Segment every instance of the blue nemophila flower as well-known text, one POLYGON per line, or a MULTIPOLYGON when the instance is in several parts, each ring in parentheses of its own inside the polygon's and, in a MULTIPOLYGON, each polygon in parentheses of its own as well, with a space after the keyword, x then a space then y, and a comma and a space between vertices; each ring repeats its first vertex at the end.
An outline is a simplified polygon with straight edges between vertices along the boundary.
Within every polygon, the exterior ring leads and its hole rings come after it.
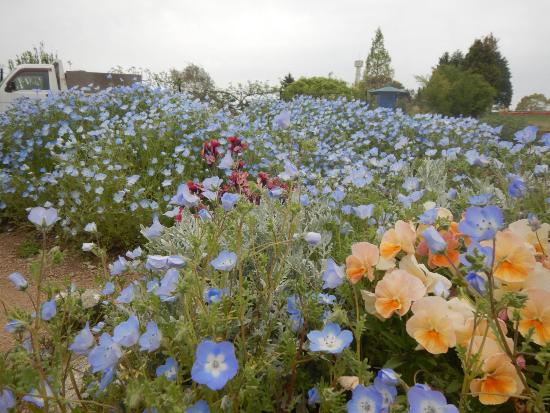
POLYGON ((18 331, 23 329, 25 326, 24 322, 20 320, 14 319, 10 319, 6 324, 4 328, 5 331, 9 333, 14 333, 18 331))
POLYGON ((171 199, 170 203, 190 208, 196 206, 200 202, 200 198, 198 196, 191 193, 187 184, 180 184, 177 189, 176 195, 171 199))
POLYGON ((109 295, 115 292, 115 287, 114 283, 110 282, 107 282, 101 292, 102 295, 109 295))
POLYGON ((476 273, 474 272, 469 272, 465 277, 465 279, 472 288, 473 288, 481 294, 484 295, 486 291, 486 279, 485 279, 476 273))
POLYGON ((140 351, 146 351, 151 352, 156 350, 160 347, 161 339, 161 333, 157 325, 154 321, 147 322, 145 334, 144 332, 139 339, 140 351))
POLYGON ((57 310, 55 299, 51 299, 51 300, 44 302, 41 307, 41 319, 45 321, 48 321, 55 317, 57 310))
POLYGON ((398 382, 398 376, 396 372, 392 369, 388 368, 382 368, 382 369, 378 371, 375 381, 377 380, 385 385, 392 386, 396 386, 398 382))
POLYGON ((431 251, 436 254, 443 253, 447 248, 447 244, 439 232, 432 226, 431 226, 422 232, 422 235, 428 246, 431 251))
POLYGON ((91 330, 94 334, 101 332, 105 325, 105 322, 101 321, 95 325, 91 330))
POLYGON ((223 181, 222 179, 217 176, 215 176, 204 179, 202 183, 204 191, 203 191, 202 195, 213 202, 217 199, 219 188, 223 181))
POLYGON ((326 268, 322 275, 324 283, 322 289, 333 289, 343 284, 345 277, 343 266, 339 266, 331 257, 326 260, 326 268))
POLYGON ((363 413, 367 412, 378 413, 382 413, 383 397, 373 385, 366 387, 360 384, 353 389, 351 399, 347 404, 347 413, 363 413))
POLYGON ((235 266, 237 262, 237 256, 235 253, 225 250, 220 252, 218 256, 213 260, 210 263, 216 270, 221 271, 228 271, 232 270, 235 266))
POLYGON ((322 293, 319 293, 318 296, 318 302, 321 304, 327 305, 331 305, 335 303, 336 301, 336 296, 322 293))
POLYGON ((127 250, 126 255, 128 258, 133 260, 139 258, 142 254, 142 250, 139 246, 132 251, 128 251, 127 250))
POLYGON ((300 201, 301 206, 305 206, 304 207, 309 205, 309 198, 307 194, 302 194, 299 199, 300 201))
POLYGON ((9 409, 15 407, 15 399, 13 394, 11 390, 7 389, 3 389, 0 393, 0 413, 7 413, 9 409))
POLYGON ((533 213, 528 213, 528 217, 527 218, 529 226, 533 232, 534 232, 538 231, 541 227, 541 222, 537 216, 533 213))
POLYGON ((203 208, 199 210, 198 213, 199 218, 203 221, 208 221, 212 220, 212 216, 209 211, 205 208, 203 208))
POLYGON ((458 409, 454 405, 448 404, 444 395, 440 392, 431 390, 426 386, 417 384, 409 389, 407 396, 409 404, 409 413, 423 413, 427 412, 446 413, 458 413, 458 409))
POLYGON ((536 140, 538 129, 538 127, 530 125, 521 130, 517 131, 514 135, 515 140, 521 143, 525 144, 533 142, 536 140))
POLYGON ((498 230, 504 226, 504 218, 501 210, 497 206, 491 205, 492 206, 480 207, 471 207, 467 209, 463 220, 459 224, 459 230, 464 234, 477 241, 492 239, 498 230))
POLYGON ((393 370, 389 369, 384 369, 380 371, 375 379, 373 384, 375 388, 382 396, 383 401, 382 406, 381 412, 385 413, 390 411, 390 407, 393 403, 397 395, 397 390, 396 386, 397 382, 397 376, 393 370))
POLYGON ((134 345, 138 342, 139 336, 139 323, 138 319, 134 316, 130 316, 126 321, 122 322, 115 327, 113 333, 113 340, 117 343, 125 347, 130 347, 134 345))
POLYGON ((297 307, 296 302, 297 299, 296 295, 292 295, 287 298, 287 312, 289 315, 292 322, 292 331, 298 331, 303 325, 304 320, 303 320, 300 309, 297 307))
POLYGON ((177 288, 177 284, 179 280, 179 274, 178 270, 172 268, 167 270, 163 278, 161 279, 160 286, 154 290, 154 294, 160 297, 162 301, 167 301, 171 300, 177 288))
POLYGON ((118 275, 127 270, 127 260, 123 257, 119 256, 113 263, 109 265, 110 273, 113 277, 114 276, 118 275))
POLYGON ((373 203, 368 205, 361 205, 352 208, 354 213, 358 218, 363 219, 371 218, 374 210, 374 206, 373 203))
POLYGON ((211 304, 220 302, 222 300, 223 296, 228 295, 229 292, 227 288, 222 289, 216 288, 209 288, 204 292, 203 296, 206 303, 211 304))
POLYGON ((320 396, 319 392, 317 388, 314 387, 308 390, 308 402, 307 400, 308 405, 313 406, 320 403, 320 396))
POLYGON ((454 188, 450 188, 447 193, 447 197, 449 200, 453 200, 456 199, 457 195, 458 195, 458 191, 454 188))
POLYGON ((477 206, 481 206, 486 205, 490 202, 494 195, 489 193, 485 193, 483 194, 471 196, 469 198, 469 203, 472 205, 477 206))
POLYGON ((275 186, 268 190, 268 196, 271 198, 276 199, 278 199, 283 195, 283 191, 284 192, 282 188, 278 186, 275 186))
POLYGON ((237 374, 238 365, 233 344, 226 341, 218 343, 208 340, 203 340, 198 346, 196 350, 194 363, 191 372, 191 377, 196 383, 203 384, 213 390, 218 390, 224 387, 227 382, 237 374))
POLYGON ((116 365, 116 364, 122 355, 122 350, 119 344, 115 342, 109 334, 103 333, 99 339, 99 344, 92 349, 88 355, 88 361, 91 367, 93 373, 106 370, 116 365))
POLYGON ((224 156, 220 161, 218 165, 219 168, 224 170, 228 170, 232 168, 234 162, 230 151, 227 151, 224 156))
POLYGON ((90 329, 88 321, 85 326, 75 337, 72 344, 69 346, 69 350, 70 350, 77 354, 82 355, 87 354, 90 349, 94 343, 94 338, 90 329))
POLYGON ((95 246, 95 243, 91 242, 87 243, 83 243, 81 247, 82 251, 87 252, 88 252, 92 251, 95 246))
POLYGON ((346 196, 345 192, 341 189, 340 188, 336 188, 332 193, 331 196, 334 200, 334 201, 338 202, 342 201, 345 197, 346 196))
POLYGON ((466 253, 460 255, 460 262, 466 267, 471 267, 474 260, 471 262, 469 261, 471 257, 477 257, 483 259, 483 265, 487 268, 491 266, 492 261, 493 257, 493 251, 492 247, 488 246, 483 246, 479 244, 476 240, 472 240, 472 241, 468 247, 466 253))
POLYGON ((141 230, 141 232, 146 238, 151 240, 152 239, 159 237, 162 233, 165 227, 161 224, 157 215, 158 214, 154 214, 153 216, 153 220, 152 225, 148 227, 141 230))
POLYGON ((411 192, 419 189, 420 183, 419 179, 415 177, 406 177, 402 187, 404 189, 408 192, 411 192))
POLYGON ((233 208, 240 198, 240 195, 227 192, 226 192, 222 195, 221 199, 221 203, 224 210, 224 211, 228 212, 229 211, 233 208))
POLYGON ((102 376, 100 381, 99 384, 98 391, 96 392, 96 396, 101 393, 104 392, 107 387, 113 380, 116 373, 116 369, 114 366, 109 368, 102 372, 102 376))
POLYGON ((200 400, 186 410, 186 413, 210 413, 210 410, 206 401, 204 400, 200 400))
POLYGON ((9 275, 8 278, 13 284, 17 290, 23 291, 27 289, 28 285, 28 284, 25 278, 18 272, 14 272, 9 275))
POLYGON ((38 226, 44 228, 50 227, 59 219, 58 216, 57 210, 54 208, 33 207, 30 211, 28 217, 29 221, 38 226))
POLYGON ((526 188, 525 183, 521 177, 517 175, 513 174, 509 174, 508 177, 509 182, 508 189, 508 194, 514 198, 520 198, 524 196, 526 192, 526 188))
POLYGON ((97 232, 97 226, 95 222, 91 222, 85 225, 87 226, 84 227, 84 231, 87 232, 93 233, 97 232))
POLYGON ((284 171, 279 174, 278 177, 284 181, 288 181, 298 176, 299 172, 297 168, 293 163, 288 160, 285 160, 284 167, 284 171))
MULTIPOLYGON (((43 398, 40 393, 35 387, 30 392, 23 396, 22 400, 31 403, 40 408, 43 408, 45 403, 43 398)), ((53 397, 53 393, 48 383, 43 382, 44 389, 47 397, 53 397)))
POLYGON ((308 233, 304 234, 304 240, 309 244, 313 246, 318 245, 321 241, 321 234, 316 232, 306 232, 308 233))
POLYGON ((179 368, 177 361, 171 357, 167 357, 166 363, 156 368, 156 377, 164 376, 170 381, 175 381, 177 377, 177 373, 179 368))
POLYGON ((422 223, 428 225, 432 225, 436 222, 438 211, 437 213, 437 208, 434 207, 425 211, 425 212, 418 217, 420 223, 422 223))
POLYGON ((135 296, 135 287, 133 283, 132 283, 122 290, 120 294, 114 301, 118 304, 128 304, 132 302, 134 300, 135 296))
POLYGON ((288 129, 290 126, 291 120, 291 116, 289 112, 287 111, 282 111, 282 112, 276 115, 273 119, 273 125, 275 130, 278 129, 288 129))
POLYGON ((342 331, 339 325, 335 323, 329 323, 321 330, 314 330, 309 332, 307 336, 310 341, 310 350, 315 352, 319 351, 326 352, 333 354, 337 354, 341 352, 350 345, 353 340, 353 335, 351 331, 347 330, 342 331))

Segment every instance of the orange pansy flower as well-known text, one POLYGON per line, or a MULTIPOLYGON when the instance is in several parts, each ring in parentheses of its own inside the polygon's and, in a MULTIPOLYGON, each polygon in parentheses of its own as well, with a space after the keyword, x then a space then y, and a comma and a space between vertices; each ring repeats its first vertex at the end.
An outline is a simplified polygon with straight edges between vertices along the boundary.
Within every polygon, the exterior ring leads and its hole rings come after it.
POLYGON ((352 254, 346 258, 346 274, 351 283, 355 284, 361 280, 365 275, 372 281, 374 278, 374 267, 378 263, 379 257, 379 250, 377 246, 366 242, 361 242, 352 244, 352 254))

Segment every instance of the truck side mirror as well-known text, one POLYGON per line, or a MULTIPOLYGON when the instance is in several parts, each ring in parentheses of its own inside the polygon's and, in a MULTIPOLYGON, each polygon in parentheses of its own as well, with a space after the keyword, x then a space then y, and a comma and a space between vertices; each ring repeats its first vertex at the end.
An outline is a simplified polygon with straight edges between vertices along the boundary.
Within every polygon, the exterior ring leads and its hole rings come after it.
POLYGON ((15 81, 9 81, 6 86, 5 91, 9 93, 10 93, 16 90, 16 86, 15 81))

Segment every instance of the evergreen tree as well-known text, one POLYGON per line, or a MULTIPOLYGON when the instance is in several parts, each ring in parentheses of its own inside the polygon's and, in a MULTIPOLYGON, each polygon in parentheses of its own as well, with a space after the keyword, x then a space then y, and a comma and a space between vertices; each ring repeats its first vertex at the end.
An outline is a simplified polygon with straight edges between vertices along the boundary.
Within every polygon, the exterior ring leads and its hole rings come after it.
POLYGON ((281 81, 280 83, 282 88, 284 89, 287 86, 294 82, 295 80, 291 74, 292 73, 288 73, 281 81))
POLYGON ((485 79, 496 91, 495 104, 503 107, 507 107, 511 104, 512 95, 511 74, 508 65, 507 59, 503 57, 498 49, 498 40, 491 34, 481 39, 476 39, 470 48, 464 59, 464 68, 470 72, 482 75, 485 79))
POLYGON ((376 31, 369 54, 366 60, 366 66, 364 74, 364 83, 367 90, 379 88, 392 81, 394 73, 394 71, 391 65, 391 58, 384 45, 384 38, 381 30, 379 27, 376 31))
POLYGON ((463 53, 459 50, 457 50, 451 54, 449 52, 445 52, 440 58, 438 64, 438 66, 445 65, 453 65, 459 67, 463 65, 464 61, 464 57, 463 53))

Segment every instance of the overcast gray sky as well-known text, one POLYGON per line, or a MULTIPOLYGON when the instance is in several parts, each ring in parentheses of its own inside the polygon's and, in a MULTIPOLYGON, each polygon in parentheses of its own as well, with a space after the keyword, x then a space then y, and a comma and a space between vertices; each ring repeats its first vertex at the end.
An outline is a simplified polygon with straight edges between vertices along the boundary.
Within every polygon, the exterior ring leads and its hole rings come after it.
POLYGON ((6 63, 7 59, 42 41, 62 58, 73 62, 72 68, 94 71, 105 71, 116 65, 143 67, 158 71, 174 67, 180 68, 191 62, 202 65, 220 86, 248 80, 277 81, 290 71, 295 77, 330 74, 350 82, 354 76, 353 60, 366 58, 375 29, 380 26, 384 34, 386 47, 391 55, 396 78, 408 88, 417 88, 414 76, 428 74, 443 51, 466 50, 474 39, 492 32, 500 39, 500 50, 508 60, 511 68, 515 103, 524 95, 540 91, 550 97, 550 0, 261 0, 0 0, 0 62, 6 63))

